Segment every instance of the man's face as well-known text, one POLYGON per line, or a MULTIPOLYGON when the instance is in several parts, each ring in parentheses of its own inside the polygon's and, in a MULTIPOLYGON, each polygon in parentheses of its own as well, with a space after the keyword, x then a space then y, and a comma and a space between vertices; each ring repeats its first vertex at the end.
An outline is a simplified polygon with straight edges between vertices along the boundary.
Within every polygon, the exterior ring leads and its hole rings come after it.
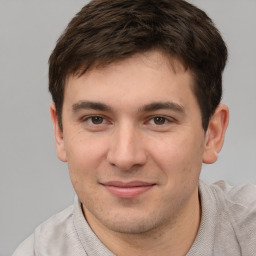
POLYGON ((84 212, 90 226, 101 225, 110 230, 127 233, 139 233, 148 231, 158 227, 170 224, 178 217, 198 206, 198 181, 205 148, 205 132, 203 131, 200 110, 196 99, 192 91, 193 81, 191 72, 184 69, 178 60, 170 60, 158 51, 151 51, 111 64, 105 67, 91 69, 80 77, 71 76, 67 79, 63 107, 63 133, 59 131, 58 155, 61 160, 68 162, 71 180, 78 196, 83 205, 84 212))

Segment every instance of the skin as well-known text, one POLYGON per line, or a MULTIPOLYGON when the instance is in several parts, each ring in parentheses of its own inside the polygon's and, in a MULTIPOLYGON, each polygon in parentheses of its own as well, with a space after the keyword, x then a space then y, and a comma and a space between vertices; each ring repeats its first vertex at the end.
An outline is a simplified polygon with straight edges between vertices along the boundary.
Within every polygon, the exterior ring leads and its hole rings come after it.
POLYGON ((63 130, 58 125, 54 104, 51 105, 51 113, 55 131, 55 139, 59 159, 68 163, 71 180, 83 207, 85 217, 93 230, 103 243, 114 253, 121 256, 132 255, 186 255, 194 241, 199 227, 201 214, 198 193, 198 182, 202 163, 214 163, 222 146, 228 121, 228 108, 224 105, 220 105, 211 119, 206 133, 203 129, 199 106, 193 92, 193 81, 191 71, 185 69, 177 59, 171 60, 159 51, 152 51, 141 54, 137 54, 127 59, 113 63, 105 67, 93 68, 80 77, 74 76, 68 77, 65 90, 62 116, 63 130))

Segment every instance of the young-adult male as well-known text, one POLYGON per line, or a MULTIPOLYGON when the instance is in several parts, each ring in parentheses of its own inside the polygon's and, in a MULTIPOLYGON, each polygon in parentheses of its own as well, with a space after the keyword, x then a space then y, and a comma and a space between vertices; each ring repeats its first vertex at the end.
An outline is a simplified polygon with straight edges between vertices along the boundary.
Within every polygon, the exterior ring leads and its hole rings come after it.
POLYGON ((179 0, 94 0, 83 8, 72 20, 60 38, 49 60, 49 88, 54 102, 50 108, 54 127, 58 158, 68 164, 71 180, 77 195, 72 206, 52 217, 36 229, 33 235, 23 242, 14 254, 15 256, 86 255, 92 256, 103 255, 133 256, 152 255, 170 256, 189 255, 247 256, 256 255, 256 188, 252 186, 232 187, 225 183, 207 184, 199 180, 202 163, 214 163, 222 146, 228 121, 228 107, 220 103, 222 91, 222 74, 227 56, 227 49, 218 31, 205 13, 185 1, 179 0))

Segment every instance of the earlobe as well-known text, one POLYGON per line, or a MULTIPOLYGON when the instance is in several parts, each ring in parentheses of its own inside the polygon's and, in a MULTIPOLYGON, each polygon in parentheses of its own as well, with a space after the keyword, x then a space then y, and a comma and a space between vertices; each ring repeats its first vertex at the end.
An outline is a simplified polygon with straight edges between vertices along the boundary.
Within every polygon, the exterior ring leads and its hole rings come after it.
POLYGON ((53 123, 54 129, 54 134, 56 147, 57 153, 58 158, 62 161, 65 162, 67 161, 66 153, 65 149, 63 136, 63 132, 60 127, 58 121, 57 115, 56 112, 55 104, 53 102, 50 106, 50 110, 51 118, 53 123))
POLYGON ((218 154, 223 146, 225 134, 228 125, 229 117, 229 111, 227 106, 223 104, 220 104, 213 115, 210 119, 208 127, 206 134, 205 145, 203 157, 203 162, 208 164, 212 164, 213 163, 217 160, 218 154))

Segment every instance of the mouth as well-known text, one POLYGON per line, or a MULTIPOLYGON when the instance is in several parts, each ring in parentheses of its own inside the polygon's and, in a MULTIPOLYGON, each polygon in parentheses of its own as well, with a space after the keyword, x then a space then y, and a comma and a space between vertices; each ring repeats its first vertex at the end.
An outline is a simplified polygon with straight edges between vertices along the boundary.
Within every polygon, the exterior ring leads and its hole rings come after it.
POLYGON ((149 183, 141 181, 122 182, 120 181, 109 181, 111 182, 101 183, 106 189, 109 192, 113 195, 120 198, 133 198, 138 196, 148 191, 153 188, 156 184, 154 183, 149 183))

